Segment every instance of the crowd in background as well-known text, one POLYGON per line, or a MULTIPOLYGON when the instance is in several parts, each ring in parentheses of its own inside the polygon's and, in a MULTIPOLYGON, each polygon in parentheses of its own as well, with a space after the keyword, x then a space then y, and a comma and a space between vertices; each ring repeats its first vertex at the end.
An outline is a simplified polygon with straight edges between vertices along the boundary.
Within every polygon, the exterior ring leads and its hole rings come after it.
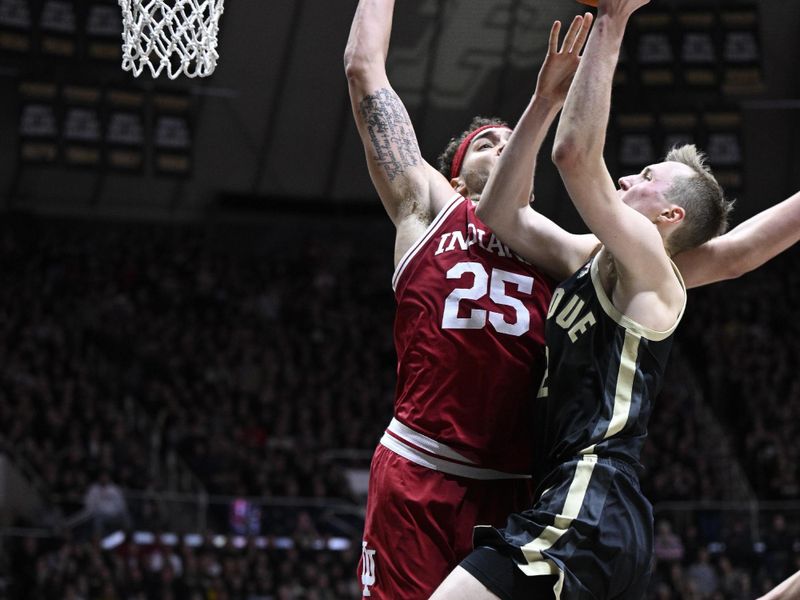
POLYGON ((84 599, 113 600, 333 600, 358 597, 361 591, 353 574, 358 557, 354 550, 344 551, 319 550, 301 546, 289 549, 262 549, 253 544, 237 547, 230 543, 220 547, 208 540, 198 547, 183 544, 175 546, 126 544, 112 551, 103 550, 96 542, 63 542, 56 546, 40 542, 35 538, 24 538, 14 548, 11 568, 15 576, 10 596, 34 600, 60 598, 72 600, 84 599))
POLYGON ((800 495, 800 474, 796 466, 800 458, 800 449, 795 442, 800 434, 800 379, 797 366, 800 358, 800 324, 794 312, 800 301, 800 275, 795 266, 800 252, 796 248, 742 279, 698 290, 690 295, 692 309, 683 328, 683 345, 694 350, 694 360, 707 397, 726 428, 754 488, 760 498, 772 500, 796 500, 800 495))
MULTIPOLYGON (((330 458, 332 451, 347 450, 368 457, 391 416, 395 359, 392 343, 391 235, 359 235, 357 227, 302 232, 280 224, 230 233, 185 226, 92 224, 16 220, 0 226, 0 449, 24 466, 54 510, 20 526, 52 527, 79 509, 96 515, 82 536, 59 529, 52 538, 5 538, 6 561, 11 561, 6 591, 10 598, 80 598, 325 599, 358 597, 354 572, 361 541, 354 534, 349 551, 314 550, 310 541, 335 533, 314 513, 289 512, 284 519, 259 516, 258 533, 290 536, 295 549, 201 546, 139 546, 130 542, 106 551, 97 544, 100 534, 116 527, 168 530, 173 515, 154 500, 125 504, 125 497, 188 489, 175 470, 191 473, 196 485, 212 495, 274 499, 293 497, 358 505, 363 500, 348 484, 342 464, 330 458)), ((797 434, 800 427, 798 324, 789 314, 800 299, 800 277, 792 268, 795 251, 743 279, 692 292, 666 387, 656 407, 644 456, 643 488, 656 506, 667 501, 725 500, 730 495, 730 473, 720 462, 740 464, 755 495, 764 501, 800 498, 797 434)), ((750 598, 800 567, 800 512, 765 514, 756 540, 748 516, 699 511, 683 514, 657 511, 657 564, 651 598, 750 598)), ((228 533, 232 525, 227 511, 212 515, 207 528, 228 533)))

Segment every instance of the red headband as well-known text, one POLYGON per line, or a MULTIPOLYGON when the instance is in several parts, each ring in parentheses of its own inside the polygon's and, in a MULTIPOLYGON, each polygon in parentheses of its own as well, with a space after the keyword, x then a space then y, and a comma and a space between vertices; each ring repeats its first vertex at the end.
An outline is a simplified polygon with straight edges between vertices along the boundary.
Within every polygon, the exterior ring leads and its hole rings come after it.
POLYGON ((469 133, 459 146, 454 156, 451 168, 451 179, 454 179, 459 176, 464 158, 470 143, 478 134, 488 129, 495 128, 512 130, 510 128, 502 124, 488 124, 478 128, 469 133))

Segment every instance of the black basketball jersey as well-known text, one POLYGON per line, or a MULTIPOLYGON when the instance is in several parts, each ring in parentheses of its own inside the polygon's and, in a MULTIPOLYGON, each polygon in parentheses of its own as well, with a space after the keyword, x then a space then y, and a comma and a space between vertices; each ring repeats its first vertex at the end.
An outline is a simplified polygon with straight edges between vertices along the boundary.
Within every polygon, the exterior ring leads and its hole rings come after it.
POLYGON ((579 455, 588 454, 618 458, 637 465, 655 398, 660 390, 675 329, 684 310, 669 331, 657 332, 636 323, 616 309, 602 287, 599 274, 599 260, 597 255, 556 289, 552 298, 546 321, 547 371, 536 401, 542 427, 539 440, 544 444, 541 456, 546 456, 545 470, 579 455))

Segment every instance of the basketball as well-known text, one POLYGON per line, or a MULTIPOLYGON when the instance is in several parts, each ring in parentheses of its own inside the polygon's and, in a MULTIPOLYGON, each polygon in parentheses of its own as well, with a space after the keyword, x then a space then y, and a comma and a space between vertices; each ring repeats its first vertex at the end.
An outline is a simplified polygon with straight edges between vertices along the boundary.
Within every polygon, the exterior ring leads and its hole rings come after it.
POLYGON ((594 7, 598 7, 598 0, 575 0, 578 2, 582 4, 594 7))

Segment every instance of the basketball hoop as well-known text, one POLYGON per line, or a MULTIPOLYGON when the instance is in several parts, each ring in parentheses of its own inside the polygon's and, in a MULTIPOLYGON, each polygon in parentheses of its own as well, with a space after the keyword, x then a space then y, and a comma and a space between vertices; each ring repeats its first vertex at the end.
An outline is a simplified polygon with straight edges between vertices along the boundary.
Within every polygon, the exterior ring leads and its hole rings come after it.
POLYGON ((132 71, 137 78, 147 66, 153 78, 157 78, 165 69, 170 80, 184 74, 190 78, 210 76, 215 69, 218 57, 217 49, 218 23, 223 10, 224 0, 118 0, 121 7, 123 24, 122 65, 123 70, 132 71))

